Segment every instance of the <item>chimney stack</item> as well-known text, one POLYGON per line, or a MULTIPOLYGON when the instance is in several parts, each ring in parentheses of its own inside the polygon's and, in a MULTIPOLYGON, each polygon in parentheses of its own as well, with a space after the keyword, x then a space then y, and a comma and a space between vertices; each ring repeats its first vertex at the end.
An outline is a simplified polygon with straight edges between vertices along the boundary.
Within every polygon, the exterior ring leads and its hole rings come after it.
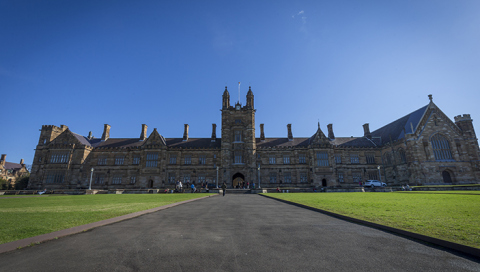
POLYGON ((111 126, 107 124, 104 124, 104 129, 101 140, 104 141, 108 140, 109 138, 110 130, 111 126))
POLYGON ((265 141, 264 128, 264 124, 260 124, 260 139, 261 141, 265 141))
POLYGON ((293 136, 291 128, 291 124, 287 124, 288 134, 288 140, 291 141, 293 140, 293 136))
POLYGON ((364 132, 364 137, 371 139, 372 138, 369 127, 369 123, 365 123, 363 126, 364 132))
POLYGON ((188 136, 189 126, 188 124, 184 124, 184 130, 183 141, 187 141, 188 140, 188 136))
POLYGON ((24 163, 24 159, 23 158, 20 160, 20 164, 23 165, 24 163))
POLYGON ((90 132, 89 130, 88 139, 92 139, 93 137, 91 130, 90 132))
POLYGON ((216 140, 216 124, 212 124, 212 129, 211 142, 215 142, 216 140))
POLYGON ((2 154, 1 156, 0 165, 5 165, 6 158, 6 154, 2 154))
POLYGON ((147 130, 148 126, 146 124, 142 124, 142 129, 140 137, 140 141, 144 141, 147 137, 147 130))
POLYGON ((336 139, 335 138, 333 130, 333 124, 329 124, 327 125, 328 131, 328 138, 332 140, 336 139))

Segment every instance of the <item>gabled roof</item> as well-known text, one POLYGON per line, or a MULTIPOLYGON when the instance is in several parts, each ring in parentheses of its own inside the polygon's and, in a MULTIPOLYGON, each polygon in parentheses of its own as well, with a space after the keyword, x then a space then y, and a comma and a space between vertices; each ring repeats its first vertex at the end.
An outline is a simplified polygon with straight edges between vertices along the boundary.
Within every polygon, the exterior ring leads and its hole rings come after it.
POLYGON ((381 144, 384 144, 388 142, 403 139, 405 136, 404 131, 408 133, 413 133, 416 129, 423 116, 428 108, 428 105, 427 105, 395 121, 372 132, 371 134, 373 138, 381 138, 381 144), (413 131, 411 130, 413 126, 413 131))

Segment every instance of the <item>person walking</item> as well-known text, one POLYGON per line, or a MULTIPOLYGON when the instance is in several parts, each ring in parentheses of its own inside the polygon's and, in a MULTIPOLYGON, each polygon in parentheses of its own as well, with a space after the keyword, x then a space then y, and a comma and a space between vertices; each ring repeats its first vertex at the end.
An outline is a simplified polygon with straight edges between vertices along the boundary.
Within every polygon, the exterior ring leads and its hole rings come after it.
POLYGON ((223 196, 225 196, 226 190, 226 183, 224 182, 221 187, 223 192, 223 196))

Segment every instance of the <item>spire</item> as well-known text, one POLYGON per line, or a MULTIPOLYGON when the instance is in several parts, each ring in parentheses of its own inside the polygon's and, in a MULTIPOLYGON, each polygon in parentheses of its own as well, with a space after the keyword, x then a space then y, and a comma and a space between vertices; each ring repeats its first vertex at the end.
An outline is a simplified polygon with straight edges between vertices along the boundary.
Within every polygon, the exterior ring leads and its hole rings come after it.
POLYGON ((253 93, 251 89, 251 86, 249 86, 249 91, 247 93, 247 97, 246 95, 247 99, 247 108, 249 108, 253 109, 254 107, 254 97, 253 93))

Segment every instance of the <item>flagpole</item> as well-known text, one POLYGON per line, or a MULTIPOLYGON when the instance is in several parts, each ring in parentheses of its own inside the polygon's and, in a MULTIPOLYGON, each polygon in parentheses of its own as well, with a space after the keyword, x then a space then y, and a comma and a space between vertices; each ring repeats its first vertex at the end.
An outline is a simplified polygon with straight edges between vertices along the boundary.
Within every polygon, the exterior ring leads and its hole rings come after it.
POLYGON ((240 86, 241 82, 238 82, 238 103, 240 103, 240 86))

